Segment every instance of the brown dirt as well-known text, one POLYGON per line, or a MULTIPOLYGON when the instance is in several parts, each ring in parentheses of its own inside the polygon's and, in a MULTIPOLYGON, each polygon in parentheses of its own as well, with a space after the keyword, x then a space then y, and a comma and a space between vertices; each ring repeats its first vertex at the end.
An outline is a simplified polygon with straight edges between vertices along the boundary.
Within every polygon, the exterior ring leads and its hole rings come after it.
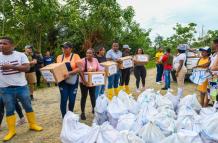
MULTIPOLYGON (((44 131, 40 132, 36 132, 30 131, 28 130, 28 126, 29 125, 25 124, 19 127, 17 127, 17 135, 9 142, 12 143, 60 143, 60 134, 62 125, 62 121, 60 112, 59 107, 59 91, 57 87, 53 87, 49 88, 41 89, 35 92, 35 97, 37 100, 33 102, 33 107, 36 113, 38 123, 44 127, 44 131)), ((150 69, 152 70, 148 70, 147 75, 148 75, 146 81, 146 88, 154 88, 155 90, 159 90, 161 89, 161 85, 157 85, 155 82, 155 76, 156 72, 155 69, 150 69)), ((87 119, 85 122, 89 125, 91 125, 93 119, 93 115, 91 112, 91 108, 90 99, 88 98, 86 111, 87 119)), ((186 83, 185 88, 185 95, 195 93, 197 93, 196 88, 196 86, 190 83, 186 83)), ((81 114, 80 113, 80 91, 79 89, 77 96, 75 108, 75 113, 81 114)), ((133 91, 133 95, 134 95, 138 96, 134 93, 135 89, 135 79, 133 75, 132 74, 130 85, 131 91, 133 91)), ((6 134, 7 130, 7 128, 4 119, 3 124, 3 131, 0 132, 0 142, 2 142, 2 137, 6 134)), ((172 88, 174 91, 174 95, 176 92, 176 83, 172 82, 172 88)), ((163 93, 164 95, 164 92, 160 92, 163 93)))

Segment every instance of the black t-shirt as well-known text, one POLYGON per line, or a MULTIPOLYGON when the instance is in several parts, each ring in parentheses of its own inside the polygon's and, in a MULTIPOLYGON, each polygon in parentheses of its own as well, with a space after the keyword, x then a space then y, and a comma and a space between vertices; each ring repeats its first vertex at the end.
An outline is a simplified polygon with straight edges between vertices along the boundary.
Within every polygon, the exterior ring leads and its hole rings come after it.
POLYGON ((107 60, 105 56, 99 57, 101 56, 96 56, 97 59, 99 63, 106 62, 107 60))
MULTIPOLYGON (((34 59, 38 59, 37 58, 35 54, 31 55, 27 55, 28 59, 30 62, 34 60, 34 59)), ((30 68, 30 69, 27 73, 35 72, 36 68, 36 66, 35 65, 31 65, 30 68)))

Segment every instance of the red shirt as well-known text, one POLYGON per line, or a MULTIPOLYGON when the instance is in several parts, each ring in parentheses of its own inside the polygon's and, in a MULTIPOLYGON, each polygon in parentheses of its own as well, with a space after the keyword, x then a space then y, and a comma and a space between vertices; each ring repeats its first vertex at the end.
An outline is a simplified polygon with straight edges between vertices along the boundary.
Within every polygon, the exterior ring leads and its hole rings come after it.
POLYGON ((171 70, 172 68, 172 64, 167 64, 168 56, 169 58, 169 53, 168 53, 164 54, 164 55, 161 60, 162 61, 164 66, 164 70, 171 70))

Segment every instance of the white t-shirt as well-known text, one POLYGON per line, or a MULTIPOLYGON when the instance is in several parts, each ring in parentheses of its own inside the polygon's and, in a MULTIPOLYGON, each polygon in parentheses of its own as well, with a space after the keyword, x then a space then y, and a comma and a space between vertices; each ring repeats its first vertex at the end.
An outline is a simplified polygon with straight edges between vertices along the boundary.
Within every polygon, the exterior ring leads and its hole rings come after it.
POLYGON ((29 63, 29 61, 26 55, 23 53, 15 51, 12 51, 14 52, 10 55, 3 55, 1 51, 0 54, 0 87, 17 86, 25 86, 27 83, 25 76, 25 72, 21 72, 14 70, 2 70, 2 65, 7 64, 12 64, 16 66, 18 66, 24 64, 29 63))
POLYGON ((186 55, 185 53, 182 53, 178 55, 174 58, 173 63, 173 67, 174 69, 178 69, 179 65, 180 65, 180 61, 183 60, 184 62, 183 63, 183 67, 185 67, 186 55))
MULTIPOLYGON (((210 56, 210 58, 211 62, 209 68, 211 68, 214 64, 216 61, 218 54, 216 53, 210 56)), ((213 74, 218 75, 218 71, 212 71, 213 74)))

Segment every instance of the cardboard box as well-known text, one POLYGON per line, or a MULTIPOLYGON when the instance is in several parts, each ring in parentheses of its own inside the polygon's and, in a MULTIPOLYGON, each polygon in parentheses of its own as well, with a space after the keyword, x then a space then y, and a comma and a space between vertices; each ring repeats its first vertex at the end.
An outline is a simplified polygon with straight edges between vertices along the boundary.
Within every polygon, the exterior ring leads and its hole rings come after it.
POLYGON ((120 69, 124 69, 133 67, 133 63, 132 58, 131 56, 127 56, 125 57, 119 58, 120 61, 121 59, 121 63, 118 63, 118 65, 120 69))
POLYGON ((109 61, 105 62, 99 64, 105 68, 105 73, 107 77, 117 73, 118 69, 117 65, 119 65, 115 62, 111 61, 109 61))
POLYGON ((135 60, 136 64, 143 64, 143 65, 148 62, 149 58, 149 56, 144 54, 140 55, 136 55, 135 57, 135 60))
POLYGON ((41 72, 44 79, 48 82, 54 82, 58 83, 64 80, 65 80, 64 75, 68 73, 68 71, 66 67, 65 63, 54 63, 40 69, 41 72))
POLYGON ((89 88, 90 87, 94 86, 105 85, 106 78, 105 77, 105 72, 85 72, 84 75, 85 79, 88 83, 89 88))

